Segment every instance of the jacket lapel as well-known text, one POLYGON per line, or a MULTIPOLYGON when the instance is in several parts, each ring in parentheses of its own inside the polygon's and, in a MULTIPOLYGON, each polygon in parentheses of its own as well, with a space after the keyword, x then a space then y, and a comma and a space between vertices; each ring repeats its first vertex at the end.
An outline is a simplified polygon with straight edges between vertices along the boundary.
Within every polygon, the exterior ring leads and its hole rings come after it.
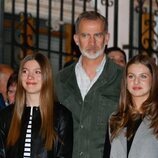
MULTIPOLYGON (((117 70, 119 69, 117 65, 111 61, 112 60, 107 57, 106 60, 106 62, 102 73, 101 74, 98 79, 91 88, 89 92, 90 92, 96 89, 97 88, 101 87, 106 84, 108 85, 114 82, 114 79, 115 81, 117 76, 118 78, 118 73, 119 73, 121 72, 117 70)), ((106 89, 104 89, 105 94, 106 93, 106 89)), ((118 88, 119 90, 119 87, 118 88)))
POLYGON ((122 147, 122 149, 124 153, 123 155, 126 155, 127 151, 127 140, 125 136, 126 128, 124 128, 122 132, 121 132, 119 137, 118 138, 121 143, 122 147))
POLYGON ((137 130, 135 136, 133 140, 129 154, 129 158, 132 157, 132 158, 135 157, 140 157, 140 152, 139 152, 141 148, 141 143, 142 145, 144 141, 143 137, 144 139, 148 133, 152 131, 151 130, 149 127, 150 122, 146 119, 148 118, 144 118, 137 130))

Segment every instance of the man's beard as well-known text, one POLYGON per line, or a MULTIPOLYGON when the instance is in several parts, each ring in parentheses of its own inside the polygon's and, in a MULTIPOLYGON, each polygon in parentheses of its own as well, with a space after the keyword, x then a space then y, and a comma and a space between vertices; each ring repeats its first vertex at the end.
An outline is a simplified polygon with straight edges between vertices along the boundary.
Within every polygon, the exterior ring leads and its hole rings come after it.
POLYGON ((79 46, 79 48, 83 56, 87 57, 89 59, 95 59, 102 55, 103 54, 104 54, 105 45, 102 47, 103 48, 97 51, 95 52, 97 53, 93 53, 93 54, 81 49, 79 46))

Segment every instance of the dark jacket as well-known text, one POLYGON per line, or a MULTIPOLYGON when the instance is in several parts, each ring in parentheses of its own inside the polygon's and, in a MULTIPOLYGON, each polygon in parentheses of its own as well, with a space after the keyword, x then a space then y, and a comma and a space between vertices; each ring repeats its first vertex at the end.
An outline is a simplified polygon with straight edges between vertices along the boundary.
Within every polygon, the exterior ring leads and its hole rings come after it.
MULTIPOLYGON (((31 158, 71 158, 72 156, 73 136, 73 129, 72 116, 70 111, 63 106, 59 104, 57 104, 55 110, 55 129, 58 135, 58 139, 56 141, 53 149, 49 151, 46 151, 43 144, 44 144, 39 133, 40 129, 41 122, 40 111, 38 107, 33 107, 32 127, 31 154, 31 158)), ((30 114, 30 107, 25 107, 24 112, 22 117, 22 121, 21 134, 19 139, 15 145, 7 149, 5 144, 10 125, 13 110, 14 106, 9 106, 0 111, 0 158, 23 158, 24 144, 26 132, 27 127, 30 114)))
POLYGON ((4 108, 5 106, 5 102, 2 94, 0 92, 0 110, 4 108))
POLYGON ((60 102, 68 108, 72 112, 74 125, 74 139, 73 154, 73 158, 103 158, 103 153, 104 143, 107 126, 108 119, 112 112, 116 110, 117 108, 120 93, 120 89, 122 74, 122 68, 117 65, 108 58, 107 59, 103 71, 97 80, 87 93, 84 100, 82 99, 80 91, 77 82, 75 72, 75 64, 73 64, 62 70, 61 70, 57 76, 55 85, 56 87, 57 96, 60 102))

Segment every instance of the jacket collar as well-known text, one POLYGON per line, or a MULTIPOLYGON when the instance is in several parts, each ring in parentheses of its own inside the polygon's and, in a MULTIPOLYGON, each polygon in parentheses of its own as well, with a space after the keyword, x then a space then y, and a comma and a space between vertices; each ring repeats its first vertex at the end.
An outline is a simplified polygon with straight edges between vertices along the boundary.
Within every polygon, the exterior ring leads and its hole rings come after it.
MULTIPOLYGON (((119 66, 112 62, 112 60, 107 57, 106 60, 106 62, 102 73, 96 83, 98 86, 98 84, 101 85, 112 81, 118 76, 118 72, 119 74, 121 70, 122 72, 122 68, 119 67, 119 66)), ((75 88, 74 85, 75 85, 74 83, 78 84, 77 83, 77 82, 75 74, 75 69, 76 63, 73 64, 69 66, 70 67, 65 68, 65 72, 63 69, 63 75, 61 77, 61 81, 66 85, 71 88, 75 88)))

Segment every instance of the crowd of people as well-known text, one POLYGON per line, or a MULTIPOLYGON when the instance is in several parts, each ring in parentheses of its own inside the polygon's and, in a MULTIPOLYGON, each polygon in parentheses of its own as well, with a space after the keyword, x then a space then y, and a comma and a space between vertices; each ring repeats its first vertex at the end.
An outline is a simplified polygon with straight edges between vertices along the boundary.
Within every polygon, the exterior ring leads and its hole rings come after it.
POLYGON ((106 18, 99 13, 94 11, 85 11, 78 16, 75 26, 76 31, 73 38, 81 53, 79 59, 66 66, 54 77, 52 70, 52 66, 47 56, 39 52, 32 51, 32 53, 26 56, 21 62, 18 71, 14 71, 8 66, 1 64, 0 67, 0 157, 3 158, 39 158, 129 158, 158 158, 158 76, 158 70, 156 64, 149 56, 142 54, 135 55, 127 62, 126 54, 121 48, 115 47, 108 47, 110 36, 108 32, 108 24, 106 18))

